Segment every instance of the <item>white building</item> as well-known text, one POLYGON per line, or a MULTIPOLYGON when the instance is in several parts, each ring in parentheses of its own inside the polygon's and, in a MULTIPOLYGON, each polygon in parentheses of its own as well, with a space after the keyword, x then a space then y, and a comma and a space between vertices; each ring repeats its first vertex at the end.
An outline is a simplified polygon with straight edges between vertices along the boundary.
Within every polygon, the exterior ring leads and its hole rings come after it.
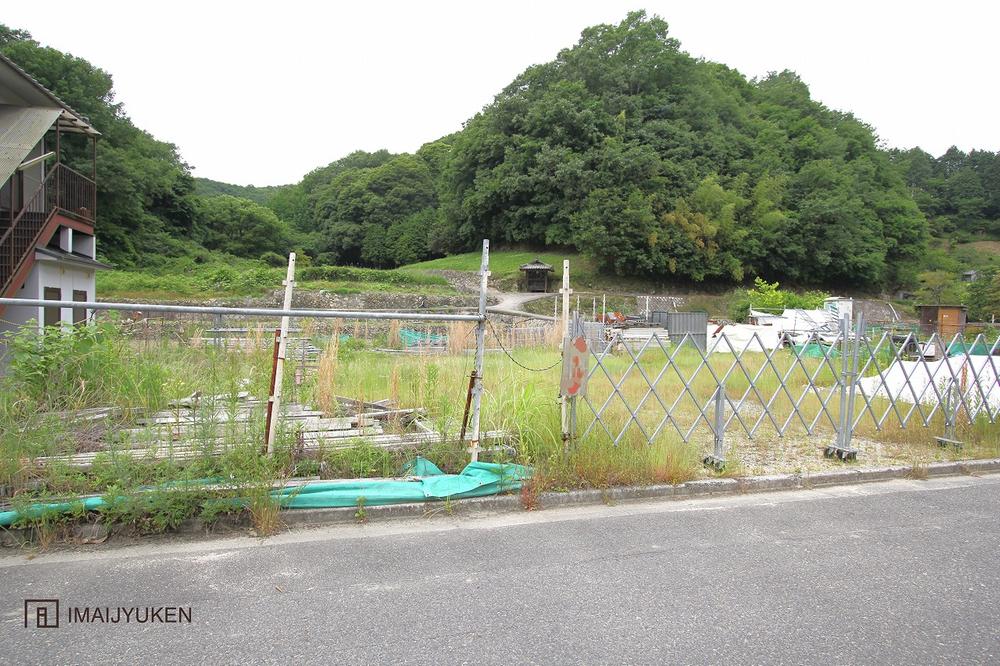
MULTIPOLYGON (((95 299, 95 271, 107 267, 96 261, 96 142, 99 134, 86 120, 6 57, 0 55, 0 183, 0 293, 3 297, 71 301, 90 301, 95 299)), ((0 336, 33 320, 37 326, 81 323, 92 314, 81 308, 0 306, 0 336)))

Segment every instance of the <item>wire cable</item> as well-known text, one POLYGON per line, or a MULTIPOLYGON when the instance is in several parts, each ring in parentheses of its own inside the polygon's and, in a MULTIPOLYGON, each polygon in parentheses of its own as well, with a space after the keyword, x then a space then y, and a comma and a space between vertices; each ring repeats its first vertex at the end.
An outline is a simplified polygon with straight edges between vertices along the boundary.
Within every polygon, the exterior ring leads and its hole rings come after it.
POLYGON ((511 361, 523 369, 534 372, 542 372, 550 370, 562 362, 561 358, 549 366, 542 368, 534 368, 524 365, 513 357, 509 351, 505 348, 497 331, 492 322, 488 318, 487 321, 495 337, 500 348, 511 361))

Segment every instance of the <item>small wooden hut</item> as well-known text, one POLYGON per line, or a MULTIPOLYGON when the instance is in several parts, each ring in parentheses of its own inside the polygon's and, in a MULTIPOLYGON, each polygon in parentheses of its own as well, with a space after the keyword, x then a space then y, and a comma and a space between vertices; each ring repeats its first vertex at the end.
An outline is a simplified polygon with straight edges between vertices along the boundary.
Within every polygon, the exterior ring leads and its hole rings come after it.
POLYGON ((536 258, 534 261, 521 265, 520 268, 524 275, 524 283, 525 291, 530 292, 546 292, 548 289, 548 275, 553 271, 553 267, 543 262, 536 258))
POLYGON ((918 305, 921 332, 926 334, 939 333, 943 338, 948 339, 959 333, 964 333, 967 319, 967 307, 959 305, 918 305))

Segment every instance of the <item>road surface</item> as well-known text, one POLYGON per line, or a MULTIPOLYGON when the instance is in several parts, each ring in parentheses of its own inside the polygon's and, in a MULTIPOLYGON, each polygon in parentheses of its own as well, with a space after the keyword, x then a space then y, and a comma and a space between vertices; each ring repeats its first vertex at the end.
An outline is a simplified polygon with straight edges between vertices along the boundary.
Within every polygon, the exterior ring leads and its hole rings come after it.
POLYGON ((487 309, 491 312, 503 314, 511 314, 517 316, 522 316, 546 320, 554 320, 554 317, 545 315, 536 315, 523 310, 523 306, 527 303, 544 298, 550 298, 554 295, 550 293, 530 292, 512 293, 500 292, 492 294, 498 301, 487 309))
POLYGON ((245 537, 51 553, 30 559, 0 550, 0 648, 5 663, 343 663, 997 663, 1000 658, 1000 476, 893 482, 819 490, 563 509, 459 519, 442 515, 422 520, 293 531, 263 542, 245 537), (191 623, 62 623, 54 629, 23 628, 24 598, 59 598, 64 614, 68 607, 188 607, 191 623))

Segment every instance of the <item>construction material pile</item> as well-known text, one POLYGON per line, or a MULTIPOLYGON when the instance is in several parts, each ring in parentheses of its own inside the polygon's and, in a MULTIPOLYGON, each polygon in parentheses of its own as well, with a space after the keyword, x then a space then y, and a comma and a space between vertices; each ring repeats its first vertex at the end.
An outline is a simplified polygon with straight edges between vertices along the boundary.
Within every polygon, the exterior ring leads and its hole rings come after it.
MULTIPOLYGON (((116 429, 99 444, 71 454, 35 458, 38 467, 60 462, 79 468, 90 468, 97 456, 110 452, 138 459, 185 461, 208 455, 220 455, 233 448, 257 441, 262 442, 266 402, 252 397, 246 391, 233 395, 192 395, 171 403, 169 408, 136 419, 134 427, 116 429)), ((426 410, 419 408, 400 409, 389 400, 368 402, 337 396, 340 415, 330 416, 301 404, 282 405, 278 425, 279 432, 301 453, 351 448, 361 441, 372 447, 391 449, 413 448, 444 440, 445 436, 425 422, 426 410)), ((89 410, 80 416, 92 427, 95 418, 111 418, 113 410, 89 410)), ((500 437, 500 433, 486 433, 484 439, 500 437)))

